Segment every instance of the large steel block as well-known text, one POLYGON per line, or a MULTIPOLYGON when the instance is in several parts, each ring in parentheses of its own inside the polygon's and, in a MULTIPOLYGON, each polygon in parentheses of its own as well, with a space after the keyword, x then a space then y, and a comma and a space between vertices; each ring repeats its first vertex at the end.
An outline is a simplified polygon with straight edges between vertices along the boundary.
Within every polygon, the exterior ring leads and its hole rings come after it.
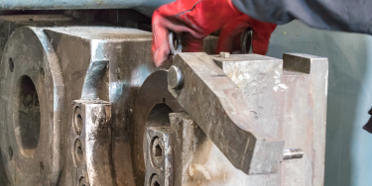
MULTIPOLYGON (((173 58, 173 66, 169 69, 156 69, 151 62, 151 33, 135 29, 107 27, 69 27, 20 27, 10 36, 4 50, 0 66, 0 142, 1 152, 0 177, 5 174, 4 185, 130 185, 256 185, 307 185, 315 186, 322 185, 324 165, 325 116, 327 81, 327 59, 308 55, 286 54, 283 60, 257 55, 229 55, 211 56, 204 53, 182 53, 173 58), (304 156, 300 159, 289 159, 298 156, 292 148, 301 149, 304 156)), ((213 48, 209 41, 205 48, 213 48)))
MULTIPOLYGON (((327 59, 315 56, 299 54, 285 54, 283 60, 259 55, 223 55, 211 57, 204 54, 195 53, 193 54, 180 54, 168 71, 158 71, 150 75, 142 87, 137 98, 134 112, 135 126, 135 136, 141 136, 134 140, 142 139, 145 129, 152 127, 156 122, 156 126, 166 128, 165 133, 172 136, 171 141, 174 147, 163 150, 173 152, 174 163, 168 168, 175 171, 172 177, 168 179, 176 185, 262 185, 268 186, 286 185, 322 185, 324 176, 325 122, 326 96, 328 72, 327 59), (245 118, 247 128, 252 131, 252 135, 275 139, 281 139, 285 141, 280 170, 257 175, 253 172, 243 173, 231 157, 238 154, 223 148, 237 149, 227 141, 234 141, 238 144, 243 141, 242 134, 231 131, 231 125, 225 117, 231 117, 233 122, 237 125, 237 117, 241 114, 236 108, 243 112, 247 109, 254 115, 245 118), (222 71, 218 71, 209 58, 213 58, 222 71), (227 81, 225 77, 229 77, 233 81, 227 81), (246 105, 237 104, 237 100, 246 105), (219 121, 224 121, 223 125, 219 125, 219 121), (180 111, 185 113, 171 113, 180 111), (240 90, 244 96, 239 95, 240 90)), ((266 158, 252 155, 252 166, 266 163, 273 164, 266 158)), ((133 148, 138 155, 144 153, 150 155, 139 144, 133 148)), ((262 156, 275 152, 275 148, 262 150, 262 156)), ((136 159, 137 166, 141 166, 142 157, 136 159)), ((243 154, 245 145, 241 145, 239 155, 243 154)), ((252 148, 260 148, 258 144, 252 148)), ((261 170, 265 170, 263 166, 259 166, 261 170)), ((147 162, 147 167, 152 164, 147 162)))
POLYGON ((150 52, 151 34, 140 30, 103 27, 74 27, 42 28, 26 27, 17 30, 10 38, 4 51, 3 60, 1 64, 1 104, 3 108, 0 112, 5 121, 1 123, 1 148, 4 160, 6 173, 11 185, 73 185, 78 178, 77 170, 73 165, 73 159, 71 155, 75 138, 69 135, 72 128, 71 120, 73 112, 71 105, 72 101, 82 98, 91 98, 104 100, 112 103, 112 139, 110 143, 110 156, 112 161, 110 167, 116 172, 115 181, 118 185, 133 185, 133 178, 128 121, 130 110, 129 106, 136 91, 147 75, 153 71, 150 52))

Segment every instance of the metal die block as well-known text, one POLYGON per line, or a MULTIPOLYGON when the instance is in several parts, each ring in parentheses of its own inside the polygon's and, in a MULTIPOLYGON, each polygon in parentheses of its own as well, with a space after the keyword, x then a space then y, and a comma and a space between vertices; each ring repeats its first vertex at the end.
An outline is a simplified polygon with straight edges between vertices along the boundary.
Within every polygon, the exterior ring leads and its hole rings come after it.
POLYGON ((110 122, 111 118, 111 107, 110 103, 100 100, 75 100, 73 106, 72 131, 72 135, 75 140, 71 148, 72 149, 71 153, 73 158, 74 165, 77 170, 77 176, 75 179, 77 185, 82 183, 83 181, 87 184, 92 186, 107 185, 107 186, 114 185, 114 180, 112 176, 111 147, 111 126, 110 122))
POLYGON ((159 127, 147 127, 146 132, 144 143, 144 149, 146 149, 145 158, 146 173, 145 176, 145 186, 173 186, 173 151, 171 143, 171 137, 172 133, 168 127, 163 126, 159 127))

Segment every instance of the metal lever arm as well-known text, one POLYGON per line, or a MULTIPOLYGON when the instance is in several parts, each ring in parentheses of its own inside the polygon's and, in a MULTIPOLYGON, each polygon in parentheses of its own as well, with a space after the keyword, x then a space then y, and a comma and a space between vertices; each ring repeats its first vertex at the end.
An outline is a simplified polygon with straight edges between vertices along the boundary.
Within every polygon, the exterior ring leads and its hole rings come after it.
POLYGON ((248 174, 261 174, 277 172, 280 162, 282 158, 284 142, 282 141, 270 138, 270 134, 265 134, 264 127, 270 127, 268 122, 267 126, 258 126, 255 122, 254 114, 247 109, 242 92, 222 71, 206 53, 179 53, 174 59, 173 64, 168 73, 168 89, 172 95, 204 132, 216 145, 224 154, 236 168, 240 169, 248 174))

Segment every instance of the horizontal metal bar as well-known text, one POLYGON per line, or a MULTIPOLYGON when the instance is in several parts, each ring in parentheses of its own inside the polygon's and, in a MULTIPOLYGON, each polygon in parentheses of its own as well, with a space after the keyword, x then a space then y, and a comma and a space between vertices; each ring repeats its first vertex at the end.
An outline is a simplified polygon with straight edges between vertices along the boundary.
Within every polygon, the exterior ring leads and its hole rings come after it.
POLYGON ((145 7, 151 9, 155 8, 161 5, 173 1, 171 0, 0 0, 0 10, 47 10, 70 9, 107 9, 130 8, 141 8, 141 9, 145 7))

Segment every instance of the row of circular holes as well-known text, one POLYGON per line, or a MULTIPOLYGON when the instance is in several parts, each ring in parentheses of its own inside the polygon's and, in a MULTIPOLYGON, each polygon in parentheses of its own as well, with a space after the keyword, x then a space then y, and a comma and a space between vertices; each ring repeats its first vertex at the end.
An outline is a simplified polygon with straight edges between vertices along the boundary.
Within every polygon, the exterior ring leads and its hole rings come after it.
MULTIPOLYGON (((164 152, 162 146, 164 146, 163 141, 157 136, 156 136, 151 140, 150 149, 150 157, 152 165, 157 168, 160 168, 164 160, 164 156, 163 154, 164 152)), ((150 178, 149 182, 150 186, 160 186, 160 182, 157 174, 153 174, 150 178)))
MULTIPOLYGON (((83 119, 81 115, 81 111, 80 107, 76 106, 74 110, 73 128, 77 136, 80 136, 82 131, 83 125, 83 119)), ((77 164, 82 161, 84 153, 83 150, 82 144, 79 138, 78 137, 75 139, 73 152, 75 161, 76 161, 75 163, 77 164)), ((79 179, 79 183, 78 181, 79 186, 87 186, 89 185, 86 180, 84 176, 81 176, 79 179)))
MULTIPOLYGON (((10 72, 13 72, 14 70, 14 63, 12 58, 9 58, 8 63, 9 68, 10 72)), ((13 158, 13 150, 11 146, 8 147, 8 152, 9 160, 11 161, 13 158)))

